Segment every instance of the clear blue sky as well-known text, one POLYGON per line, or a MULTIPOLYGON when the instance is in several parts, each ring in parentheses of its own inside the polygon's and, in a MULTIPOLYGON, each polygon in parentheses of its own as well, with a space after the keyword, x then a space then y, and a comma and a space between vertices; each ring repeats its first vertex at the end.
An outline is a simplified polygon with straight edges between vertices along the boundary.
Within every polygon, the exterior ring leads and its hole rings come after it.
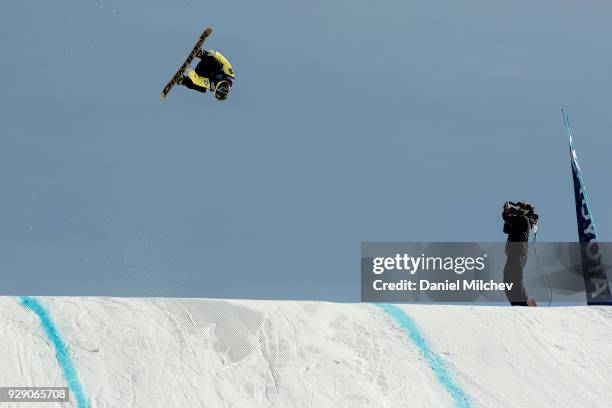
POLYGON ((359 295, 359 258, 361 241, 503 241, 499 211, 504 200, 529 200, 541 214, 540 238, 544 241, 576 241, 569 154, 560 116, 562 106, 569 113, 601 240, 612 241, 611 174, 612 89, 611 74, 612 3, 603 0, 483 1, 246 1, 229 3, 185 1, 68 1, 60 2, 10 2, 0 15, 1 73, 4 83, 1 100, 0 179, 3 206, 0 212, 0 294, 110 295, 357 300, 359 295), (216 30, 206 46, 221 51, 233 64, 237 75, 232 99, 221 105, 211 97, 176 88, 163 103, 158 95, 206 25, 216 30))

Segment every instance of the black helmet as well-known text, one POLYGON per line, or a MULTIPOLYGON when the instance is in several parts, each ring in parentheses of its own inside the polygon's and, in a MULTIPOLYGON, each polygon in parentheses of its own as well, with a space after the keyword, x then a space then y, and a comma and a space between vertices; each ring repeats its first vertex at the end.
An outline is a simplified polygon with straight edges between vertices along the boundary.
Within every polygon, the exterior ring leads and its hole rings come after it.
POLYGON ((230 91, 230 83, 226 80, 222 80, 217 83, 215 87, 214 94, 216 99, 220 101, 226 100, 228 96, 230 91))

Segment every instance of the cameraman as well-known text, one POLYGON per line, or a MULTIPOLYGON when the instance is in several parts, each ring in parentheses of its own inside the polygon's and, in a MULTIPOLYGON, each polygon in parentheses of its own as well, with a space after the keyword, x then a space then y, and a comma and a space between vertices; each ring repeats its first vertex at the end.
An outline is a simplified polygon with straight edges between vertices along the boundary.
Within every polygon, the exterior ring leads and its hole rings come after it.
POLYGON ((538 216, 534 211, 534 207, 527 203, 523 202, 505 202, 503 209, 502 216, 505 222, 503 231, 508 235, 505 251, 507 256, 507 260, 504 269, 504 283, 513 283, 511 290, 506 290, 506 295, 509 301, 512 306, 537 306, 535 299, 529 299, 523 281, 524 268, 527 261, 529 235, 532 230, 537 228, 538 216))

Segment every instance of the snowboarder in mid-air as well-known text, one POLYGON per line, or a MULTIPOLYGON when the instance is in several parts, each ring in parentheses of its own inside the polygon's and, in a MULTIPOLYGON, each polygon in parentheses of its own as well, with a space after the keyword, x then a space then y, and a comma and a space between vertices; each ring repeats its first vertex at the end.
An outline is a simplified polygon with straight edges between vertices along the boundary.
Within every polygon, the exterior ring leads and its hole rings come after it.
POLYGON ((186 70, 187 74, 180 79, 178 83, 188 88, 204 93, 207 91, 213 92, 216 99, 221 101, 227 99, 235 76, 231 65, 227 59, 219 52, 211 50, 201 50, 194 56, 201 59, 193 70, 190 65, 186 70))
POLYGON ((527 261, 529 236, 530 232, 536 230, 539 217, 535 212, 535 208, 530 204, 523 202, 506 202, 503 207, 502 215, 504 222, 504 226, 503 230, 508 236, 505 251, 507 256, 507 260, 503 271, 504 277, 504 282, 513 284, 511 288, 506 290, 506 295, 509 301, 512 306, 537 306, 535 300, 528 298, 523 279, 525 265, 527 261))
POLYGON ((163 89, 160 98, 165 99, 175 84, 180 84, 186 87, 203 93, 207 91, 213 92, 216 99, 220 101, 226 100, 230 92, 235 76, 232 66, 226 58, 219 52, 202 48, 205 41, 212 33, 212 28, 206 28, 197 41, 192 50, 183 63, 163 89), (196 66, 194 70, 191 65, 194 58, 199 58, 200 62, 196 66))

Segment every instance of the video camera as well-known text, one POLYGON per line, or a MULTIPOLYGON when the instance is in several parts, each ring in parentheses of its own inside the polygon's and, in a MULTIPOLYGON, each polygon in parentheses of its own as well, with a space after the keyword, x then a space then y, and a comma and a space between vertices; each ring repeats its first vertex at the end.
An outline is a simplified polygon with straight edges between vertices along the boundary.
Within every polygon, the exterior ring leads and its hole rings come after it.
POLYGON ((504 211, 510 212, 514 215, 525 215, 527 216, 534 213, 534 207, 527 203, 519 202, 513 202, 509 201, 504 204, 504 211))

